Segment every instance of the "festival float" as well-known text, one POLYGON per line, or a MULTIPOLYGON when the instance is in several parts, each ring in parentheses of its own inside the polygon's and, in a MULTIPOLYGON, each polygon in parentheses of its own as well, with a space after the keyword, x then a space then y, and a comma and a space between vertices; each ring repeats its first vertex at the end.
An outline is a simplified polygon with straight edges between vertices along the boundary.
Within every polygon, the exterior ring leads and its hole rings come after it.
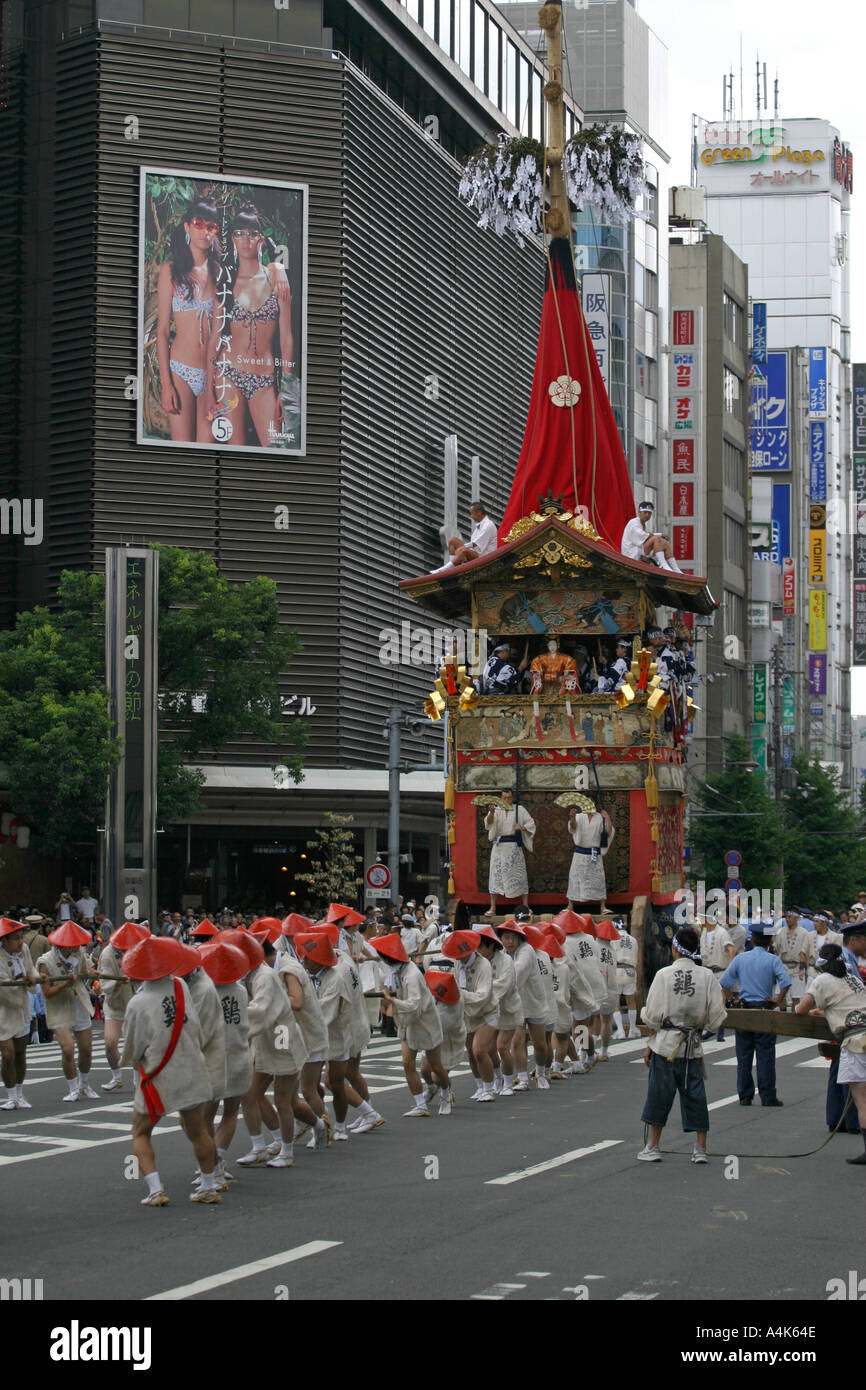
POLYGON ((450 911, 458 924, 486 909, 491 848, 487 815, 508 789, 535 821, 534 850, 526 855, 530 908, 538 915, 563 909, 574 847, 567 822, 573 809, 606 811, 614 828, 605 855, 608 906, 630 914, 641 935, 652 914, 674 903, 683 879, 684 758, 687 726, 694 709, 685 681, 662 679, 645 635, 658 624, 659 612, 711 615, 717 606, 703 578, 622 556, 622 531, 636 513, 625 457, 581 305, 573 251, 569 201, 593 203, 605 217, 632 217, 643 180, 638 141, 621 131, 592 127, 565 144, 562 93, 561 4, 542 7, 538 20, 548 36, 550 79, 545 88, 549 117, 547 146, 505 140, 480 152, 466 167, 460 193, 494 232, 544 237, 547 271, 534 376, 525 434, 495 552, 437 573, 401 581, 405 595, 454 627, 466 625, 527 654, 532 683, 529 693, 479 694, 464 666, 447 656, 426 703, 427 715, 445 726, 450 911), (590 661, 619 640, 628 643, 629 668, 620 689, 603 695, 580 690, 577 669, 582 647, 590 661))

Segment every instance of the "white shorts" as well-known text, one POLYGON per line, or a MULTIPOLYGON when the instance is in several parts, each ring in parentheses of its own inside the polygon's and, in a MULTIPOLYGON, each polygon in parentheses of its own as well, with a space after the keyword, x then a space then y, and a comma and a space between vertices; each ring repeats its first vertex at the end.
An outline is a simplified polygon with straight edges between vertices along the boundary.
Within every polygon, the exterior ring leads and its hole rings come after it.
POLYGON ((611 995, 602 1001, 598 1011, 602 1017, 611 1017, 614 1012, 618 1009, 619 1003, 619 996, 615 996, 611 995))
POLYGON ((499 1015, 484 1018, 484 1025, 496 1029, 499 1027, 499 1015))
POLYGON ((73 1032, 79 1032, 87 1030, 92 1027, 92 1020, 86 1009, 78 998, 76 998, 76 1015, 73 1027, 73 1032))
POLYGON ((536 1016, 537 1017, 526 1018, 524 1023, 534 1026, 540 1026, 544 1027, 546 1031, 549 1030, 550 1025, 546 1019, 536 1016))
POLYGON ((572 1018, 574 1022, 583 1022, 593 1017, 596 1011, 591 1010, 589 1011, 572 1011, 572 1018))
POLYGON ((316 1064, 325 1062, 325 1057, 324 1050, 320 1050, 309 1056, 305 1065, 311 1063, 316 1064))
POLYGON ((33 1026, 37 1020, 33 1019, 26 1027, 13 1035, 14 1039, 29 1038, 31 1034, 33 1026))
POLYGON ((349 1059, 349 1054, 348 1053, 338 1058, 328 1058, 328 1062, 348 1063, 349 1059))
POLYGON ((855 1053, 842 1046, 837 1079, 839 1085, 854 1083, 866 1083, 866 1053, 855 1053))

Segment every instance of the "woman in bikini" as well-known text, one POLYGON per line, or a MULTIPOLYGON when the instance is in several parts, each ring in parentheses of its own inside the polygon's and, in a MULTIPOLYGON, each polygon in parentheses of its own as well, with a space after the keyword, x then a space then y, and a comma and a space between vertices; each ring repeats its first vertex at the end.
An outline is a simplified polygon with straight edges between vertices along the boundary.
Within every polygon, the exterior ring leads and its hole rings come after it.
POLYGON ((169 418, 171 440, 179 442, 212 442, 206 417, 207 351, 213 325, 216 283, 220 268, 219 222, 216 206, 204 197, 191 203, 181 222, 171 235, 171 258, 161 265, 158 278, 158 309, 157 348, 162 404, 169 418))
POLYGON ((228 273, 229 289, 215 318, 209 358, 208 413, 224 418, 231 427, 225 442, 244 448, 251 421, 260 447, 277 444, 284 424, 280 379, 294 367, 290 288, 284 268, 276 262, 262 263, 266 242, 257 210, 251 203, 244 203, 232 221, 228 273))

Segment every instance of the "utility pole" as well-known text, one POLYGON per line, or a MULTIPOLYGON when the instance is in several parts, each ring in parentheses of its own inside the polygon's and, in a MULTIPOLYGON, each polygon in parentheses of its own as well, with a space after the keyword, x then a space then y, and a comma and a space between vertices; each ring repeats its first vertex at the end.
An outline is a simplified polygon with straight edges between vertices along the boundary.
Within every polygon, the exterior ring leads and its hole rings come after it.
POLYGON ((389 776, 389 807, 387 860, 391 878, 391 903, 396 908, 399 891, 400 841, 400 792, 401 730, 403 722, 403 710, 398 706, 392 706, 389 710, 387 725, 389 740, 388 772, 389 776))
POLYGON ((781 802, 782 792, 782 695, 782 674, 781 643, 776 641, 773 651, 773 736, 774 762, 774 793, 777 804, 781 802))

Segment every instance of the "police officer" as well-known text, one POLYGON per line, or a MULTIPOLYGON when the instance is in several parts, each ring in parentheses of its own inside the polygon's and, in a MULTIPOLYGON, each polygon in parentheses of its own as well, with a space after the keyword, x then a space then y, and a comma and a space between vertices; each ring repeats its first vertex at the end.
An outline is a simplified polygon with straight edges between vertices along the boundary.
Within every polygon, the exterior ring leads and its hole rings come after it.
MULTIPOLYGON (((766 937, 773 932, 773 922, 759 919, 751 923, 752 949, 735 957, 718 979, 728 1001, 735 987, 739 987, 739 1007, 752 1009, 772 1007, 774 989, 777 983, 781 992, 776 1002, 780 1010, 784 1012, 786 997, 793 981, 779 959, 768 951, 766 937)), ((780 1107, 784 1104, 776 1096, 775 1053, 775 1034, 752 1033, 736 1030, 735 1037, 737 1064, 737 1086, 740 1105, 751 1105, 755 1090, 752 1072, 753 1057, 756 1057, 758 1089, 763 1107, 780 1107)))

